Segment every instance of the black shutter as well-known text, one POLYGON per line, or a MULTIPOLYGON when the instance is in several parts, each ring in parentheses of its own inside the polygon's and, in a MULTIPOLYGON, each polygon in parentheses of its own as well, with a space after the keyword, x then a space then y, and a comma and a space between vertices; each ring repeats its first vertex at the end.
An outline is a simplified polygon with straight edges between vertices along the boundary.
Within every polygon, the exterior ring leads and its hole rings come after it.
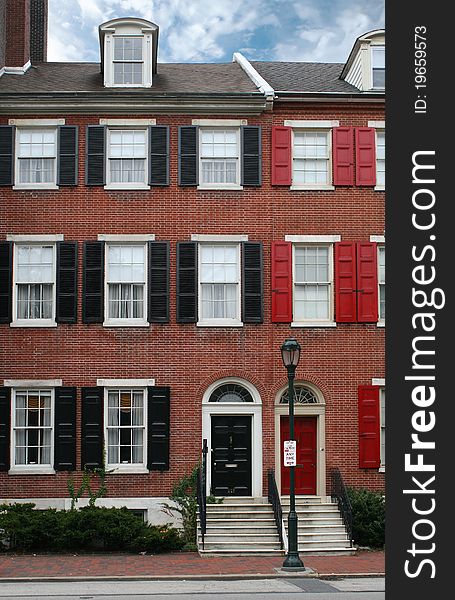
POLYGON ((0 323, 10 323, 12 319, 12 259, 13 249, 12 242, 1 241, 0 244, 0 323))
POLYGON ((244 323, 263 323, 263 255, 261 243, 245 242, 242 245, 242 319, 244 323))
POLYGON ((59 323, 75 323, 77 320, 77 242, 57 242, 57 288, 56 321, 59 323))
POLYGON ((179 126, 179 146, 178 150, 179 154, 179 159, 178 180, 180 186, 196 186, 198 183, 198 127, 194 126, 179 126))
POLYGON ((149 173, 149 184, 152 186, 165 186, 169 185, 169 126, 150 126, 149 131, 150 158, 149 173))
POLYGON ((148 243, 148 321, 151 322, 165 323, 169 322, 169 295, 170 291, 169 280, 169 242, 161 242, 153 241, 148 243))
POLYGON ((262 157, 261 144, 261 127, 257 126, 241 126, 242 154, 242 173, 241 184, 247 186, 261 186, 262 157))
POLYGON ((84 266, 83 289, 83 323, 102 323, 104 319, 104 242, 95 241, 97 242, 84 242, 84 266))
POLYGON ((100 467, 104 464, 103 449, 103 406, 104 388, 100 387, 95 387, 91 388, 82 388, 82 427, 81 466, 83 470, 86 467, 92 469, 96 467, 100 467))
POLYGON ((86 185, 91 186, 101 186, 105 184, 105 126, 87 126, 86 132, 86 146, 87 150, 86 163, 86 185))
POLYGON ((72 471, 76 469, 76 387, 57 387, 55 390, 55 424, 54 447, 54 467, 56 471, 72 471))
POLYGON ((0 186, 12 186, 14 179, 13 175, 14 171, 14 126, 0 126, 0 186))
POLYGON ((0 387, 0 471, 8 471, 10 466, 10 430, 11 408, 11 388, 0 387))
POLYGON ((77 185, 77 178, 78 138, 78 130, 77 126, 58 126, 59 141, 58 170, 58 186, 73 186, 77 185))
POLYGON ((198 299, 197 290, 197 242, 177 242, 177 299, 176 303, 177 317, 177 322, 186 323, 197 322, 197 303, 198 299))
POLYGON ((160 471, 169 470, 169 449, 170 427, 170 387, 148 387, 148 416, 147 420, 148 424, 147 436, 148 442, 148 451, 147 468, 150 470, 156 470, 160 471))

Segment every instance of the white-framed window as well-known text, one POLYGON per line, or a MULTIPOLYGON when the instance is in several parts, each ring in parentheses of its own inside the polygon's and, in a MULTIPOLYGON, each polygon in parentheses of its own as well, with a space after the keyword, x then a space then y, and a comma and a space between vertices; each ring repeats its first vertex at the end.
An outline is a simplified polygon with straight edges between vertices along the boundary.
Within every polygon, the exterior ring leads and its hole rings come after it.
POLYGON ((54 389, 12 389, 12 432, 11 455, 11 472, 53 472, 53 442, 54 402, 54 389))
POLYGON ((145 128, 109 128, 107 138, 107 187, 126 188, 148 188, 148 162, 147 158, 148 150, 148 130, 145 128))
POLYGON ((240 278, 240 245, 235 243, 199 243, 199 318, 200 324, 226 325, 235 324, 241 324, 240 305, 240 278))
POLYGON ((302 325, 309 324, 326 324, 333 323, 333 245, 327 244, 313 243, 309 244, 293 244, 293 323, 302 325))
POLYGON ((381 245, 378 245, 378 279, 379 295, 378 293, 379 301, 378 313, 379 315, 379 321, 384 322, 385 320, 385 246, 381 245))
POLYGON ((146 317, 147 285, 147 259, 146 244, 108 243, 106 247, 106 273, 105 282, 106 288, 105 299, 105 325, 148 325, 146 317))
POLYGON ((143 36, 129 36, 117 35, 113 37, 113 82, 114 86, 142 86, 144 78, 143 40, 143 36))
POLYGON ((56 244, 44 243, 15 243, 14 248, 14 300, 13 323, 20 325, 34 325, 43 326, 55 324, 56 280, 56 244))
POLYGON ((376 130, 376 187, 381 189, 385 187, 385 130, 376 130))
POLYGON ((16 132, 16 153, 15 186, 27 188, 43 188, 56 187, 57 169, 57 131, 56 127, 17 127, 16 132))
POLYGON ((381 469, 385 469, 385 439, 386 421, 385 398, 385 388, 381 387, 379 391, 380 409, 380 461, 381 469))
POLYGON ((200 150, 199 167, 199 177, 200 187, 215 188, 240 187, 240 129, 232 127, 201 127, 199 131, 199 146, 200 150))
POLYGON ((145 470, 147 457, 147 433, 146 429, 147 417, 147 388, 133 387, 105 388, 105 425, 106 455, 107 467, 119 471, 145 470))
POLYGON ((381 45, 371 46, 371 53, 372 75, 372 87, 375 89, 385 89, 385 46, 381 45))
POLYGON ((326 130, 310 129, 293 129, 293 145, 292 155, 293 159, 292 174, 292 186, 312 188, 331 185, 332 181, 330 160, 331 148, 331 138, 330 131, 326 130))

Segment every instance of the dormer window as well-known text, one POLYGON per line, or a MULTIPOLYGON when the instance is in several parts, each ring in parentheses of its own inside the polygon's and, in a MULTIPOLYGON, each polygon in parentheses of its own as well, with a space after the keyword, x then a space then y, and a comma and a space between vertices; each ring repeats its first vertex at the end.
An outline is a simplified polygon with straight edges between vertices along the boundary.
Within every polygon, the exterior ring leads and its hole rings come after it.
POLYGON ((152 87, 152 77, 157 71, 158 26, 144 19, 130 18, 118 18, 105 23, 99 26, 101 57, 101 67, 105 87, 152 87))
POLYGON ((114 38, 114 57, 113 61, 114 77, 114 85, 137 85, 142 86, 143 82, 143 37, 133 37, 119 36, 114 38))
POLYGON ((385 86, 385 46, 371 46, 372 58, 371 57, 372 64, 372 87, 376 89, 383 89, 385 86))

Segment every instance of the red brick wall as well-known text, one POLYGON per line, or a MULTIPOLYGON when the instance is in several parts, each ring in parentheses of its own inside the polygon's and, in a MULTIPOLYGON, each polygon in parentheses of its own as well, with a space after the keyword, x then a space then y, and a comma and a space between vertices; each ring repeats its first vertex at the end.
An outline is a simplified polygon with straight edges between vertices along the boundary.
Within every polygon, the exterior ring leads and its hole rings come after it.
POLYGON ((15 0, 7 2, 6 15, 6 42, 5 65, 9 67, 23 67, 30 59, 30 0, 15 0))
MULTIPOLYGON (((143 191, 109 191, 84 187, 85 125, 98 123, 103 114, 91 117, 67 115, 66 124, 79 124, 79 187, 50 191, 14 191, 9 188, 1 189, 0 240, 7 234, 64 234, 66 240, 79 240, 79 323, 48 329, 21 329, 0 325, 0 379, 62 378, 64 386, 95 386, 97 378, 156 378, 156 384, 171 386, 171 467, 169 472, 131 475, 111 475, 108 479, 109 495, 122 497, 168 495, 174 482, 193 467, 199 456, 201 444, 201 400, 209 384, 224 376, 239 376, 256 385, 263 403, 263 441, 264 473, 275 464, 274 402, 277 392, 288 382, 278 350, 286 337, 296 336, 302 347, 302 357, 297 372, 297 380, 307 380, 320 388, 326 400, 326 468, 339 467, 349 485, 384 489, 384 474, 358 468, 357 386, 371 383, 372 378, 384 377, 384 330, 373 324, 338 324, 336 328, 297 328, 271 323, 270 244, 288 234, 340 234, 344 241, 369 240, 369 236, 384 233, 384 194, 369 188, 338 188, 334 191, 295 192, 270 186, 270 141, 272 124, 283 124, 284 119, 338 119, 341 125, 366 126, 368 121, 384 119, 381 105, 342 104, 325 107, 318 105, 279 107, 259 117, 246 117, 249 124, 262 124, 263 146, 263 185, 259 188, 246 188, 242 191, 201 191, 177 186, 177 126, 201 115, 157 115, 157 124, 171 125, 171 186, 143 191), (99 233, 154 233, 157 240, 171 240, 171 323, 143 329, 113 328, 81 323, 82 241, 96 239, 99 233), (192 324, 178 324, 175 320, 175 242, 190 239, 190 234, 248 234, 250 240, 264 242, 264 324, 230 328, 198 328, 192 324)), ((48 476, 9 475, 0 472, 1 497, 68 497, 66 472, 48 476)), ((80 433, 80 411, 76 429, 80 433)))

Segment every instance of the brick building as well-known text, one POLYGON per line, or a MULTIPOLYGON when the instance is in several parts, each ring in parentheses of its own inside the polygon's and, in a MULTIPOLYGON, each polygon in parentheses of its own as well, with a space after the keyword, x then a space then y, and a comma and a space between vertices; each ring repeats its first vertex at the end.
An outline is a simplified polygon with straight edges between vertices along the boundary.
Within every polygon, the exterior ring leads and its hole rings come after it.
POLYGON ((167 64, 158 62, 158 26, 138 18, 116 19, 100 25, 100 63, 51 63, 46 61, 46 2, 17 1, 3 15, 0 74, 0 499, 9 501, 31 499, 39 506, 69 507, 68 476, 80 480, 83 467, 108 466, 108 496, 101 503, 148 511, 149 520, 166 521, 158 506, 177 480, 199 462, 203 438, 209 442, 208 485, 216 496, 267 497, 267 471, 274 468, 279 491, 285 498, 290 484, 282 464, 281 443, 288 435, 287 377, 279 353, 284 339, 296 336, 303 350, 296 377, 297 495, 324 499, 330 494, 329 471, 338 467, 348 485, 384 489, 384 437, 384 30, 371 32, 357 39, 345 64, 250 62, 237 52, 230 64, 167 64))

